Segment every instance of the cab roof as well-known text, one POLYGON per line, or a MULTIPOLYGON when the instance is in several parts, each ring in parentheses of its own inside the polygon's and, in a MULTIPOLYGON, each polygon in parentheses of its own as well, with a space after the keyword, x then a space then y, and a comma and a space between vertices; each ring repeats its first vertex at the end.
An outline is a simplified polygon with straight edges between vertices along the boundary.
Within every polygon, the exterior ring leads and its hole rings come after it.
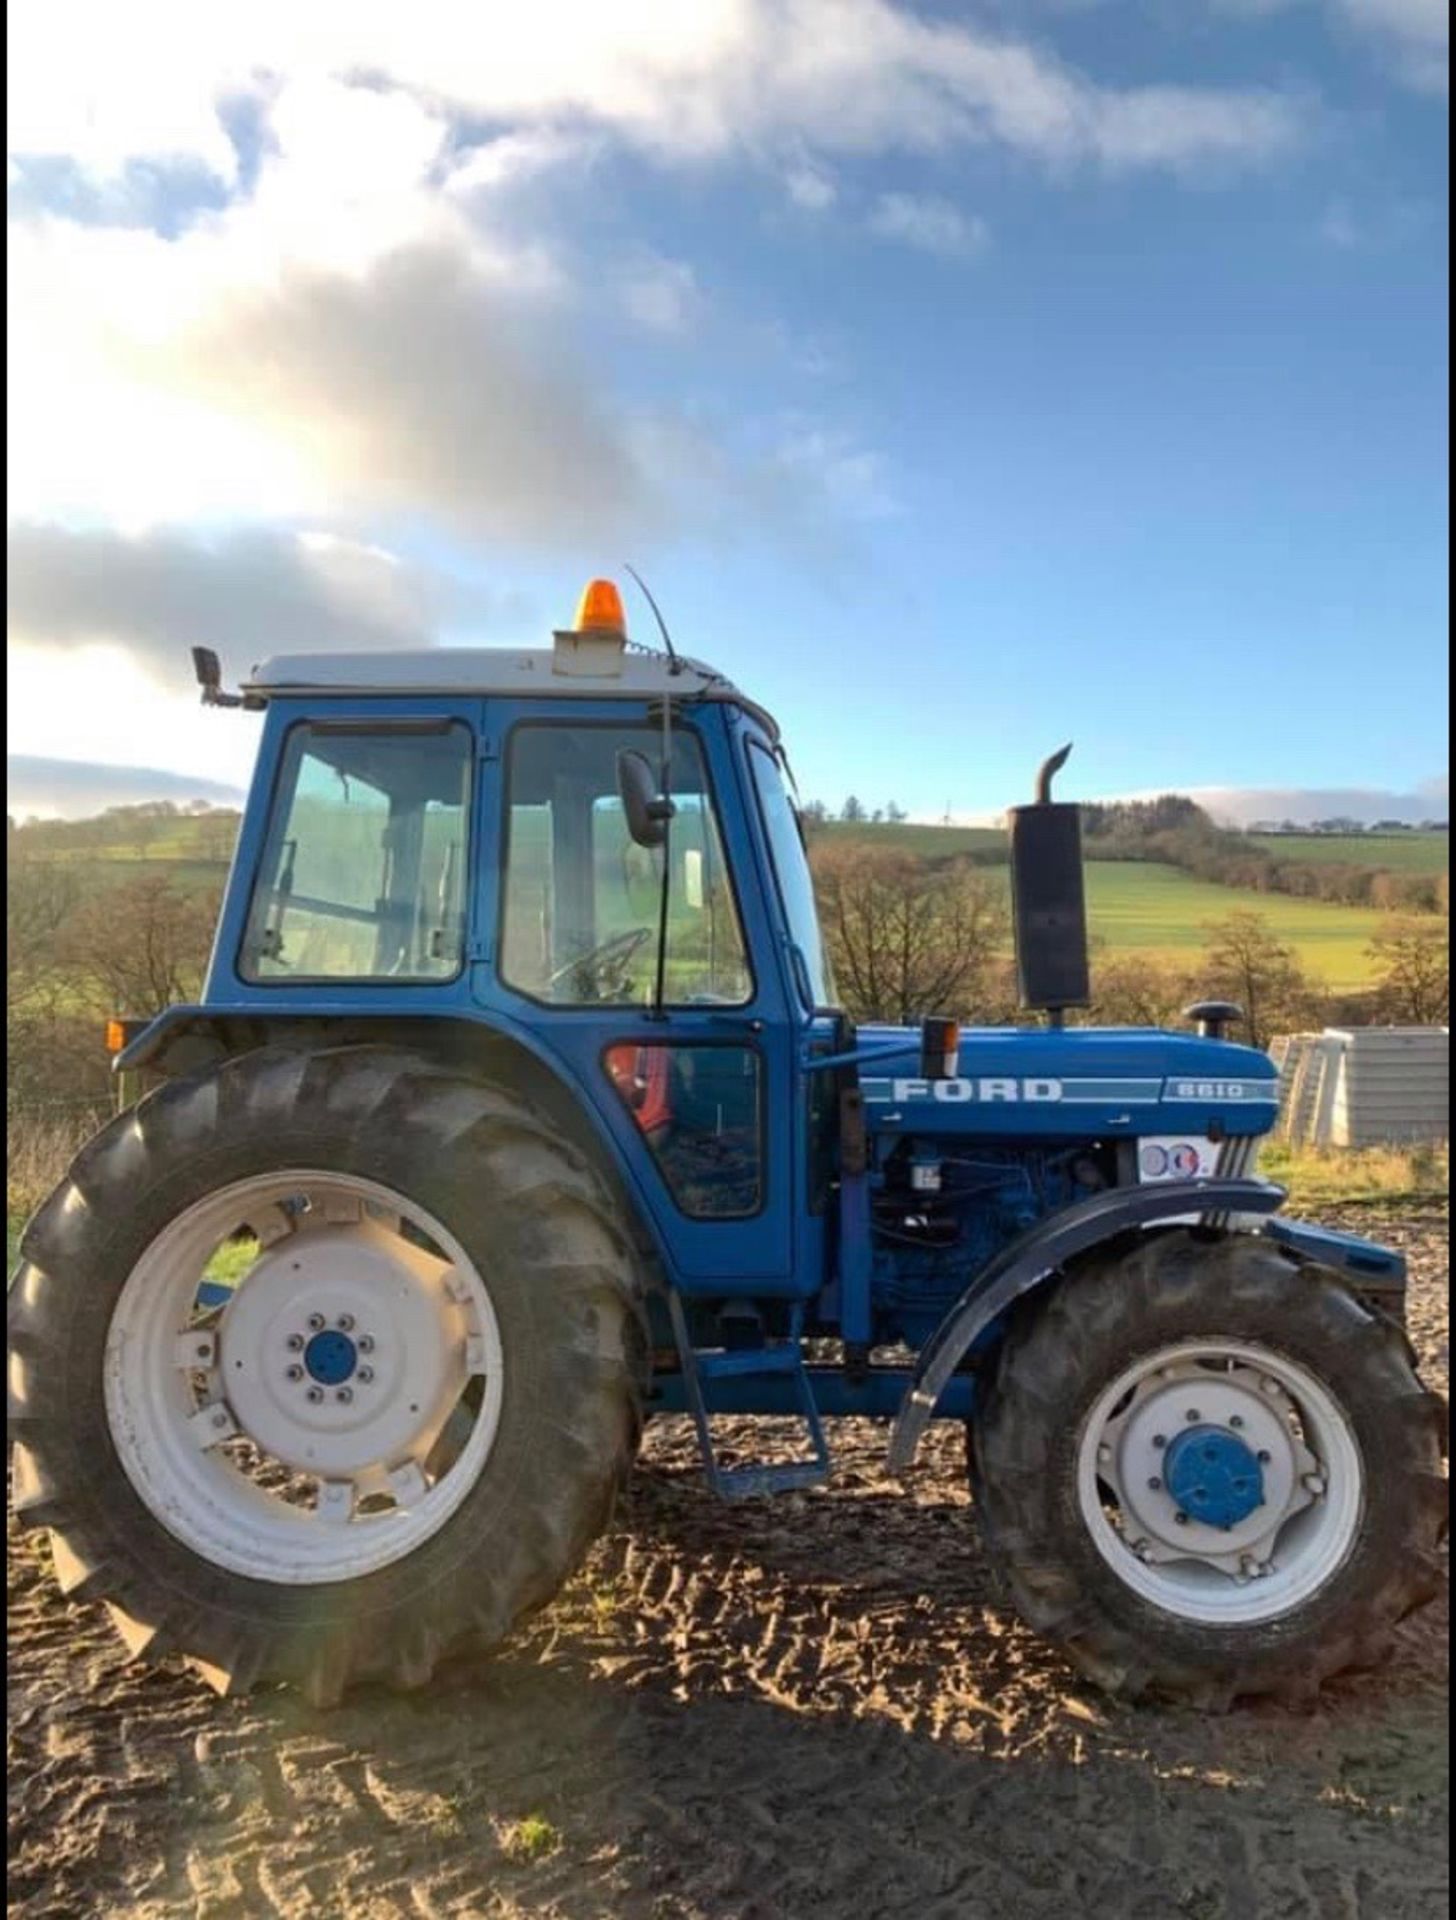
POLYGON ((615 651, 615 658, 578 658, 558 644, 555 649, 471 649, 447 647, 402 651, 333 652, 274 656, 256 666, 242 689, 253 705, 277 696, 308 697, 439 695, 580 699, 605 697, 638 700, 669 696, 684 701, 712 701, 736 704, 765 727, 773 741, 780 733, 774 718, 708 664, 680 654, 675 661, 651 649, 632 646, 615 651))

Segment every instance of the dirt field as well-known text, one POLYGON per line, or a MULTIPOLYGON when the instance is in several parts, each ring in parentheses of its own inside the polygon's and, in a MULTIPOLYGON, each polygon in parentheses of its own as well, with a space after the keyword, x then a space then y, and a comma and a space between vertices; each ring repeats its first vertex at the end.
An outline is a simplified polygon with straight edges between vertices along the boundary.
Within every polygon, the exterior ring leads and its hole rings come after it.
MULTIPOLYGON (((361 1698, 324 1717, 281 1695, 221 1704, 187 1676, 129 1669, 98 1613, 59 1601, 33 1544, 10 1542, 9 1909, 16 1915, 650 1916, 652 1920, 769 1920, 772 1916, 1143 1917, 1147 1920, 1422 1920, 1447 1913, 1445 1601, 1406 1625, 1395 1665, 1339 1684, 1308 1714, 1253 1707, 1218 1721, 1166 1710, 1115 1708, 1087 1691, 1011 1617, 996 1594, 966 1507, 959 1436, 947 1429, 908 1497, 882 1477, 883 1432, 867 1424, 838 1430, 840 1473, 832 1490, 725 1511, 699 1492, 682 1422, 652 1431, 627 1512, 568 1595, 504 1658, 440 1681, 425 1696, 361 1698)), ((1445 1210, 1381 1219, 1361 1208, 1341 1223, 1403 1243, 1414 1259, 1414 1335, 1428 1380, 1447 1390, 1445 1210)))

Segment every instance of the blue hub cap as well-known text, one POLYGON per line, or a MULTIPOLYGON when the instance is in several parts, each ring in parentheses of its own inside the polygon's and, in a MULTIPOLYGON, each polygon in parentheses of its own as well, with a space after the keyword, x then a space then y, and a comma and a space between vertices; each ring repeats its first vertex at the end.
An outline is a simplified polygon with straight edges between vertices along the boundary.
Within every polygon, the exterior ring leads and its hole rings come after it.
POLYGON ((357 1351, 354 1341, 344 1332, 332 1329, 325 1329, 314 1334, 305 1347, 303 1357, 305 1367, 311 1379, 325 1386, 339 1386, 354 1374, 357 1363, 357 1351))
POLYGON ((1182 1430, 1167 1446, 1164 1479, 1167 1490, 1184 1513, 1208 1525, 1230 1530, 1264 1502, 1263 1472, 1256 1455, 1236 1432, 1221 1426, 1202 1424, 1182 1430))

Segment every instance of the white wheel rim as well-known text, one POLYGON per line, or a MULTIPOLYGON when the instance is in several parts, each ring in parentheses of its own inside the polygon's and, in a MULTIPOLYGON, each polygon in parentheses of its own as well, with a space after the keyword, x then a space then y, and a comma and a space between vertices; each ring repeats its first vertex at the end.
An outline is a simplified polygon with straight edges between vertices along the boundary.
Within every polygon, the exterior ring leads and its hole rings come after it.
POLYGON ((147 1248, 126 1280, 108 1329, 104 1363, 105 1405, 111 1437, 125 1472, 145 1504, 170 1533, 212 1564, 265 1581, 303 1585, 357 1578, 400 1560, 438 1532, 477 1482, 496 1440, 504 1386, 501 1337, 488 1289, 463 1248, 433 1215, 379 1183, 331 1172, 290 1168, 223 1187, 176 1217, 147 1248), (254 1231, 258 1252, 224 1304, 209 1314, 198 1309, 198 1290, 211 1257, 244 1224, 254 1231))
POLYGON ((1280 1617, 1303 1605, 1328 1583, 1349 1556, 1359 1532, 1365 1501, 1363 1461, 1349 1421, 1327 1387, 1298 1362, 1256 1344, 1200 1339, 1169 1347, 1131 1363, 1100 1395, 1083 1423, 1078 1443, 1077 1486, 1080 1511, 1100 1555, 1128 1587, 1162 1610, 1185 1620, 1217 1625, 1248 1625, 1280 1617), (1262 1503, 1228 1525, 1211 1525, 1194 1516, 1167 1485, 1166 1464, 1180 1432, 1218 1435, 1236 1460, 1244 1449, 1257 1464, 1262 1503))

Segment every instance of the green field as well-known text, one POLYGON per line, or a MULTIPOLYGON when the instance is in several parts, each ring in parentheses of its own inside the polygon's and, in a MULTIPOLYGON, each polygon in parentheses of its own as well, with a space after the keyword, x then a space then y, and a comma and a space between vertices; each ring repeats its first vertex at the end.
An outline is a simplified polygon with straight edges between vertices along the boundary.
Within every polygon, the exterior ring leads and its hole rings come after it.
POLYGON ((1386 917, 1378 911, 1229 887, 1199 880, 1172 867, 1148 863, 1092 863, 1086 868, 1089 917, 1093 934, 1105 940, 1110 951, 1139 952, 1181 965, 1191 965, 1206 940, 1206 923, 1243 908, 1259 913, 1277 937, 1293 947, 1310 973, 1334 989, 1351 990, 1368 985, 1373 977, 1365 946, 1386 917))
POLYGON ((853 843, 911 853, 931 859, 947 859, 966 855, 1005 858, 1008 837, 1005 828, 943 826, 905 822, 880 824, 830 821, 814 827, 814 838, 830 845, 853 843))
MULTIPOLYGON (((1113 953, 1140 952, 1178 966, 1190 966, 1207 940, 1206 924, 1241 908, 1259 912, 1275 935, 1289 944, 1312 975, 1335 990, 1357 990, 1370 984, 1373 977, 1365 947, 1384 919, 1381 911, 1205 882, 1172 866, 1153 862, 1101 861, 1090 858, 1086 870, 1091 933, 1113 953)), ((830 845, 851 841, 868 846, 888 846, 930 858, 1005 856, 1006 836, 1002 829, 896 824, 828 823, 817 831, 830 845)), ((1438 872, 1445 861, 1446 835, 1370 836, 1369 849, 1393 847, 1415 868, 1414 852, 1438 872)), ((1267 836, 1272 843, 1288 848, 1292 859, 1306 846, 1321 850, 1322 857, 1353 859, 1365 836, 1267 836)), ((1394 860, 1371 859, 1371 864, 1396 864, 1394 860)))
POLYGON ((1447 833, 1413 831, 1406 833, 1337 835, 1307 834, 1276 834, 1250 835, 1250 839, 1279 859, 1325 865, 1340 864, 1411 873, 1432 874, 1446 872, 1449 862, 1449 837, 1447 833))
MULTIPOLYGON (((1092 933, 1112 952, 1142 952, 1174 964, 1190 965, 1206 940, 1206 924, 1242 907, 1262 914, 1276 935, 1290 944, 1311 973, 1335 990, 1354 990, 1370 984, 1372 976, 1365 946, 1384 918, 1379 911, 1203 882, 1173 867, 1156 863, 1089 861, 1086 871, 1092 933)), ((226 861, 199 857, 201 835, 181 822, 145 856, 90 849, 72 854, 67 861, 91 885, 103 885, 148 872, 162 872, 185 885, 220 889, 228 874, 226 861)), ((1005 835, 1002 829, 919 825, 829 823, 817 830, 815 840, 893 847, 931 859, 970 856, 1004 876, 1005 835)), ((1367 849, 1365 836, 1309 836, 1267 837, 1296 857, 1341 857, 1338 850, 1367 849)), ((1408 862, 1445 860, 1445 835, 1370 836, 1368 850, 1394 848, 1408 862)))

